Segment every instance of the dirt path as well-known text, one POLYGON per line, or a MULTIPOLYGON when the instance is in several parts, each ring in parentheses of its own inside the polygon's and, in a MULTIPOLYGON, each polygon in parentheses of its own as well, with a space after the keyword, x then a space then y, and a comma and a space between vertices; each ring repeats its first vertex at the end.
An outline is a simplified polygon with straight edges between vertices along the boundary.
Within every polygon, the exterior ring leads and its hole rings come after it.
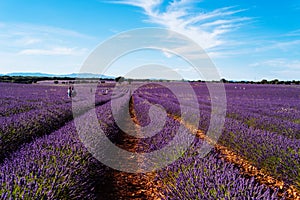
POLYGON ((232 163, 239 167, 242 173, 247 176, 254 177, 259 183, 264 184, 272 188, 278 188, 279 192, 278 193, 279 196, 281 196, 286 192, 288 196, 287 195, 287 199, 296 200, 300 200, 300 191, 296 189, 296 187, 295 186, 286 184, 285 182, 272 177, 268 173, 263 170, 259 169, 256 167, 250 162, 240 156, 233 151, 226 147, 218 144, 217 143, 212 141, 211 138, 207 137, 204 132, 182 121, 181 118, 169 114, 169 116, 173 117, 175 120, 179 121, 190 130, 198 137, 208 142, 209 144, 214 145, 215 149, 221 154, 222 158, 228 162, 232 163))
MULTIPOLYGON (((158 189, 161 188, 161 183, 154 180, 156 174, 155 172, 145 173, 128 173, 112 169, 109 169, 106 174, 105 181, 97 186, 99 187, 95 189, 102 192, 98 194, 98 199, 114 199, 119 200, 134 199, 151 199, 157 200, 161 199, 161 195, 158 189)), ((139 139, 132 137, 121 131, 117 134, 121 134, 120 135, 117 146, 131 152, 137 152, 139 139)), ((130 104, 130 108, 131 120, 136 124, 138 124, 133 105, 133 99, 131 99, 130 104)), ((145 162, 141 157, 137 162, 145 162)))

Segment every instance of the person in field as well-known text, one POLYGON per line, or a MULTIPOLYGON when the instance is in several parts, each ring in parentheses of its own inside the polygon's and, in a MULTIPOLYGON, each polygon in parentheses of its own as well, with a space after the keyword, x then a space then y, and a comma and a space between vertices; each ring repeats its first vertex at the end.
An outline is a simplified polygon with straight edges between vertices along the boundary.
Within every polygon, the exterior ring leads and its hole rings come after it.
POLYGON ((103 95, 107 95, 108 93, 108 89, 103 89, 102 92, 103 95))
POLYGON ((71 98, 72 94, 72 90, 70 86, 67 91, 68 97, 69 98, 71 98))

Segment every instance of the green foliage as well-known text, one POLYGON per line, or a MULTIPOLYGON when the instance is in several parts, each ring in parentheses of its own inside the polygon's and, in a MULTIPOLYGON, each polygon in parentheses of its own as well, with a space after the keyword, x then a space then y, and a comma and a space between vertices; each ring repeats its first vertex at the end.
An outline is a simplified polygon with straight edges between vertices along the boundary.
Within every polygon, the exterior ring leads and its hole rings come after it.
POLYGON ((255 127, 256 125, 256 119, 255 118, 251 118, 249 119, 244 123, 246 124, 250 127, 255 127))
POLYGON ((300 119, 297 119, 293 121, 294 123, 299 124, 300 124, 300 119))
POLYGON ((41 81, 50 80, 57 81, 58 84, 58 80, 75 80, 75 78, 63 77, 42 77, 24 76, 0 76, 0 82, 7 82, 18 83, 27 84, 38 83, 36 82, 41 81))

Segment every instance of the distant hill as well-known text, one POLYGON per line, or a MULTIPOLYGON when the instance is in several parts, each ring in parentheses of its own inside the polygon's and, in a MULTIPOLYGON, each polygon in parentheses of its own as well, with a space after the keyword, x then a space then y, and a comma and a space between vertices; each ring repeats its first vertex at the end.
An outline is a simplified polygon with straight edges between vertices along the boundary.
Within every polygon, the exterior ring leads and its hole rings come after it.
POLYGON ((39 77, 60 77, 77 78, 98 78, 109 79, 113 79, 116 78, 112 76, 100 75, 102 74, 84 73, 79 73, 65 74, 61 75, 53 74, 42 73, 36 72, 38 73, 24 72, 14 72, 16 73, 0 74, 0 76, 22 76, 39 77))

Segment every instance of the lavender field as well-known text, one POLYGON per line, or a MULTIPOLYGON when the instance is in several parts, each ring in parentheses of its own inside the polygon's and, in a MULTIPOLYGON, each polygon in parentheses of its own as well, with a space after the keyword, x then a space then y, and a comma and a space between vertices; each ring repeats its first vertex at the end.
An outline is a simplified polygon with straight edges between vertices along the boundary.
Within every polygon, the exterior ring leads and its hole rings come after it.
MULTIPOLYGON (((209 91, 204 83, 189 83, 196 94, 198 105, 191 105, 189 96, 183 95, 181 101, 166 87, 157 83, 145 83, 136 90, 132 90, 134 83, 130 84, 125 82, 117 94, 113 93, 116 83, 99 84, 94 92, 86 85, 86 91, 95 94, 95 109, 86 104, 85 100, 78 97, 68 98, 66 85, 26 84, 0 83, 0 199, 229 199, 300 199, 300 85, 225 84, 226 98, 226 117, 222 133, 214 145, 209 141, 214 138, 207 138, 206 134, 209 129, 213 109, 209 91), (128 159, 137 159, 139 166, 125 166, 139 170, 153 164, 145 155, 150 152, 158 151, 173 142, 177 150, 181 151, 180 145, 182 137, 175 137, 178 131, 193 135, 194 139, 188 149, 180 153, 180 157, 168 165, 150 172, 138 173, 123 172, 109 167, 94 157, 82 140, 90 141, 98 149, 102 149, 97 154, 110 155, 109 150, 96 140, 98 136, 94 134, 89 120, 95 111, 99 124, 108 139, 115 145, 130 152, 138 152, 142 156, 128 159), (136 129, 129 124, 133 122, 141 128, 153 123, 162 128, 151 137, 135 138, 119 127, 112 111, 117 111, 125 126, 136 129), (152 105, 158 105, 165 111, 165 115, 151 116, 150 112, 152 105), (198 151, 205 143, 213 145, 211 151, 204 157, 198 151), (84 136, 78 134, 75 121, 83 121, 86 127, 84 136), (200 118, 192 128, 188 125, 195 123, 195 115, 198 111, 200 118), (74 119, 74 100, 79 106, 74 119), (183 121, 182 108, 188 117, 183 121), (126 111, 130 113, 129 117, 122 114, 126 111), (108 94, 103 94, 103 89, 108 89, 108 94)), ((167 82, 179 91, 183 90, 183 82, 167 82)), ((111 156, 111 160, 122 163, 111 156)))

